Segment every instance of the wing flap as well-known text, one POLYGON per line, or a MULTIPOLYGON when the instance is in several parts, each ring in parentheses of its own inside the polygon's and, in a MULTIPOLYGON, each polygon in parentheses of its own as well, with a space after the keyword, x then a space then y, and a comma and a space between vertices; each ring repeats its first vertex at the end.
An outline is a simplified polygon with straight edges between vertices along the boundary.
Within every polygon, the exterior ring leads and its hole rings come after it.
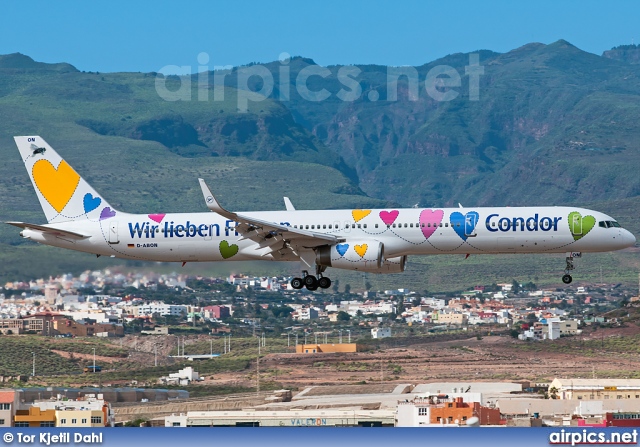
POLYGON ((286 242, 291 242, 295 241, 295 245, 303 245, 306 247, 314 247, 342 242, 343 240, 337 236, 300 229, 244 215, 231 212, 223 208, 211 192, 203 179, 199 179, 200 185, 208 208, 212 211, 226 218, 237 222, 236 230, 242 235, 242 239, 250 239, 260 243, 272 238, 277 237, 286 242))

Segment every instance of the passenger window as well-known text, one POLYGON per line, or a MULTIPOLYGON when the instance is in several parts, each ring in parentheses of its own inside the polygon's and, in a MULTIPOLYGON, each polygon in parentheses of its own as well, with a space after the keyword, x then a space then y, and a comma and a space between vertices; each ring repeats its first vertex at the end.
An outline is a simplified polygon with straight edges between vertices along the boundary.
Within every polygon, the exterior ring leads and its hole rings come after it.
POLYGON ((445 227, 448 227, 450 225, 447 223, 445 223, 445 227))
POLYGON ((408 225, 406 222, 404 225, 404 228, 407 228, 408 226, 408 225))
POLYGON ((443 227, 443 224, 441 223, 440 222, 439 227, 443 227))
POLYGON ((396 224, 393 224, 392 227, 395 228, 396 228, 396 224))
POLYGON ((330 223, 328 226, 328 229, 332 229, 332 225, 330 223))
POLYGON ((409 224, 410 228, 413 228, 413 223, 411 223, 409 224))
POLYGON ((326 225, 323 225, 322 228, 325 229, 326 229, 326 225))
POLYGON ((363 228, 367 229, 365 228, 367 228, 367 224, 363 224, 363 228))
POLYGON ((309 225, 307 225, 306 224, 305 229, 309 229, 309 225))
POLYGON ((361 229, 361 224, 357 224, 357 228, 360 229, 361 229))
POLYGON ((496 222, 492 222, 491 226, 492 224, 492 227, 496 227, 496 222))
POLYGON ((347 229, 351 228, 350 227, 350 224, 346 224, 345 227, 347 229))
POLYGON ((378 224, 375 224, 375 228, 378 228, 378 224))
POLYGON ((456 227, 460 227, 460 223, 458 223, 460 222, 456 223, 456 227))

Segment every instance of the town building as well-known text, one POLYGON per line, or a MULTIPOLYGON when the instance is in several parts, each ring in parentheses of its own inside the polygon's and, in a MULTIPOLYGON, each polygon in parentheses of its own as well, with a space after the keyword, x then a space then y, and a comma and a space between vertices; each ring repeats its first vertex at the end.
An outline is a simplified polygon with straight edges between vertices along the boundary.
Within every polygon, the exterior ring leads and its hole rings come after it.
POLYGON ((549 396, 555 395, 560 399, 595 400, 618 400, 637 399, 640 403, 640 379, 566 379, 556 378, 551 383, 549 387, 549 396))
POLYGON ((78 400, 57 398, 50 400, 38 400, 33 403, 31 408, 38 408, 42 414, 50 411, 54 412, 56 427, 98 427, 113 426, 114 416, 110 404, 101 398, 98 398, 94 395, 87 395, 83 398, 78 400))
POLYGON ((296 345, 296 353, 303 353, 307 354, 320 353, 338 353, 357 352, 357 345, 354 343, 342 343, 340 344, 300 344, 296 345))
POLYGON ((214 318, 219 320, 231 317, 230 309, 228 306, 216 305, 207 306, 202 309, 204 313, 204 318, 214 318))
POLYGON ((192 367, 186 367, 186 368, 179 370, 178 373, 170 373, 169 376, 161 377, 158 380, 158 382, 169 385, 180 385, 185 386, 190 384, 191 382, 204 380, 200 378, 199 373, 195 371, 192 367))
POLYGON ((25 410, 16 410, 16 413, 14 417, 14 427, 56 427, 56 411, 52 409, 41 410, 41 408, 37 406, 32 406, 25 410))
POLYGON ((291 316, 293 319, 298 321, 303 320, 309 320, 318 318, 318 310, 312 307, 302 307, 292 312, 291 316))
POLYGON ((460 325, 464 325, 468 323, 468 315, 463 313, 445 313, 439 312, 437 315, 437 321, 433 321, 441 324, 460 325))
POLYGON ((395 421, 395 411, 391 409, 383 410, 322 409, 310 410, 263 411, 257 410, 188 412, 182 414, 165 416, 165 427, 228 427, 232 426, 243 427, 257 427, 262 426, 281 427, 286 426, 293 427, 352 426, 375 427, 387 426, 392 427, 395 421))
POLYGON ((384 328, 379 327, 375 328, 371 328, 371 335, 373 339, 379 339, 384 338, 391 337, 391 328, 384 328))
POLYGON ((13 423, 13 419, 15 412, 17 400, 15 390, 0 390, 0 427, 11 427, 13 423))
POLYGON ((417 397, 412 400, 399 401, 397 413, 397 427, 419 427, 449 425, 467 425, 467 421, 476 417, 480 425, 499 425, 501 422, 500 409, 483 406, 478 402, 465 402, 463 397, 449 398, 444 394, 424 397, 417 397))

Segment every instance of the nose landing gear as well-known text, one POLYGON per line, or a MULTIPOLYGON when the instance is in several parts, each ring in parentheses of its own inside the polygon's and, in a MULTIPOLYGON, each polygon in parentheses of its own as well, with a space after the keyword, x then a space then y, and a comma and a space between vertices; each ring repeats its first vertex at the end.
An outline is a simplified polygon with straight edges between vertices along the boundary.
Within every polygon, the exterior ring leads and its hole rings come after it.
POLYGON ((571 271, 575 269, 574 264, 574 257, 581 257, 581 253, 567 253, 566 260, 566 264, 565 273, 563 277, 562 278, 563 283, 568 284, 572 283, 572 277, 570 274, 571 271))
POLYGON ((304 270, 302 278, 296 277, 291 280, 291 287, 297 290, 301 289, 305 287, 310 291, 314 291, 319 288, 323 289, 327 289, 331 286, 331 282, 330 278, 322 276, 322 272, 327 268, 323 266, 316 266, 316 275, 309 275, 308 271, 304 270))

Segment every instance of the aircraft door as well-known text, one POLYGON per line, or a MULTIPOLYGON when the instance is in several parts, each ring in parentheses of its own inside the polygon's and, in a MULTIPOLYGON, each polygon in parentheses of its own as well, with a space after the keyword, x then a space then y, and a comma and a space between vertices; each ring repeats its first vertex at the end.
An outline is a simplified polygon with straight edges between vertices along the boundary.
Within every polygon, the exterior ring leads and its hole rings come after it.
POLYGON ((118 223, 119 222, 115 221, 110 222, 110 223, 108 240, 110 244, 117 244, 119 243, 118 230, 118 223))

